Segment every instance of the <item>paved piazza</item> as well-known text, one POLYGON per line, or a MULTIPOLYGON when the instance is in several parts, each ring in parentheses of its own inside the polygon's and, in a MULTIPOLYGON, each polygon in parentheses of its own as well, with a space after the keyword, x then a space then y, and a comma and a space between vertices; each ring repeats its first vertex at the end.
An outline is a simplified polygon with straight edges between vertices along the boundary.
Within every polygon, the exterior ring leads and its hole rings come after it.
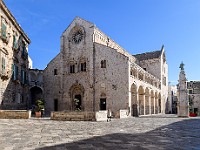
POLYGON ((114 149, 112 150, 121 149, 150 149, 154 150, 159 149, 181 149, 190 150, 188 149, 200 150, 200 118, 177 118, 176 116, 168 115, 162 116, 146 117, 136 118, 118 119, 114 119, 110 122, 97 122, 55 121, 49 120, 48 118, 38 119, 33 118, 28 120, 0 119, 0 150, 27 150, 31 149, 44 150, 65 150, 72 149, 76 150, 81 149, 89 150, 96 149, 94 150, 114 149))

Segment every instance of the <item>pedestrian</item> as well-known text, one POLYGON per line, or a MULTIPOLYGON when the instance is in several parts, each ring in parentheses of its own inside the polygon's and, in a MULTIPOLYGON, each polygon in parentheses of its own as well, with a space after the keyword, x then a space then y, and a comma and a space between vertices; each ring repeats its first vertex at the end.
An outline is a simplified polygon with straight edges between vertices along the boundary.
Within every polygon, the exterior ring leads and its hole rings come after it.
POLYGON ((108 108, 107 115, 107 122, 110 121, 111 121, 112 113, 113 112, 109 109, 108 108))

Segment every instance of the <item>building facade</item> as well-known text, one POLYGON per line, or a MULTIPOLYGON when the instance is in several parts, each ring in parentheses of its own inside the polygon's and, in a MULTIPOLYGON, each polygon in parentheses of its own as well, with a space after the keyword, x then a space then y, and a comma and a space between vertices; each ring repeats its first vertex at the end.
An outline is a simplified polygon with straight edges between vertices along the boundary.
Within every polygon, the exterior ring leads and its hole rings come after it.
POLYGON ((27 79, 28 77, 28 70, 29 66, 28 55, 28 45, 30 44, 30 40, 18 23, 14 17, 8 9, 2 0, 0 2, 0 27, 1 25, 0 34, 0 109, 26 109, 29 99, 29 91, 27 79))
POLYGON ((93 24, 78 17, 77 16, 63 33, 61 37, 60 53, 48 64, 43 73, 43 81, 45 106, 47 113, 51 111, 95 111, 111 109, 115 117, 119 117, 119 110, 127 110, 127 115, 132 116, 165 113, 165 107, 168 95, 168 66, 166 60, 164 46, 162 46, 160 50, 136 55, 131 55, 101 31, 93 24))
POLYGON ((177 86, 175 85, 168 85, 168 97, 167 104, 166 113, 173 114, 177 114, 177 104, 178 100, 177 95, 177 86))
POLYGON ((188 110, 192 113, 196 113, 194 114, 200 115, 200 81, 191 81, 187 82, 187 87, 189 98, 188 97, 189 101, 189 109, 191 110, 188 110))

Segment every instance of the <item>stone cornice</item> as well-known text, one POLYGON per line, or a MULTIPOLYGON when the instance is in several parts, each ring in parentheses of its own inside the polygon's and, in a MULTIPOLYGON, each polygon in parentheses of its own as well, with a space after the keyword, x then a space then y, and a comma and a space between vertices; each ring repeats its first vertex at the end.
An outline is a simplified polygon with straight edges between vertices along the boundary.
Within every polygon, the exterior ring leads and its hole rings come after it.
POLYGON ((17 21, 9 10, 6 6, 4 2, 2 1, 4 0, 0 0, 0 7, 2 10, 6 15, 9 19, 19 32, 24 38, 29 45, 31 41, 30 40, 23 30, 17 22, 17 21))

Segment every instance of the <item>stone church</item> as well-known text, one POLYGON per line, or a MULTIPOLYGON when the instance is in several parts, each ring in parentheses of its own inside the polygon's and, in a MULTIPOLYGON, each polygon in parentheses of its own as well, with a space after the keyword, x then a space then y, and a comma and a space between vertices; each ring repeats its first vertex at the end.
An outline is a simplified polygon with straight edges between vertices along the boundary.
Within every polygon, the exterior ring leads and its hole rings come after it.
POLYGON ((62 34, 60 40, 60 53, 52 60, 49 63, 42 73, 43 73, 43 88, 41 91, 46 104, 45 108, 47 113, 51 111, 97 111, 110 109, 115 117, 119 117, 120 110, 127 110, 127 115, 132 116, 165 113, 165 106, 168 94, 168 67, 165 54, 164 46, 162 46, 160 50, 135 55, 131 55, 100 30, 92 23, 78 17, 77 16, 62 34))
POLYGON ((75 18, 69 26, 63 33, 60 40, 60 52, 47 66, 44 70, 31 69, 31 60, 28 55, 28 47, 30 40, 19 25, 14 17, 6 6, 3 1, 0 1, 0 22, 1 26, 0 39, 0 109, 30 109, 37 99, 43 99, 45 102, 45 110, 47 114, 53 111, 88 111, 97 112, 101 110, 106 110, 110 109, 115 117, 119 117, 121 110, 125 110, 127 116, 132 116, 165 113, 165 110, 168 92, 168 66, 166 60, 164 46, 160 49, 156 51, 133 55, 129 53, 101 31, 92 23, 78 17, 75 18))

